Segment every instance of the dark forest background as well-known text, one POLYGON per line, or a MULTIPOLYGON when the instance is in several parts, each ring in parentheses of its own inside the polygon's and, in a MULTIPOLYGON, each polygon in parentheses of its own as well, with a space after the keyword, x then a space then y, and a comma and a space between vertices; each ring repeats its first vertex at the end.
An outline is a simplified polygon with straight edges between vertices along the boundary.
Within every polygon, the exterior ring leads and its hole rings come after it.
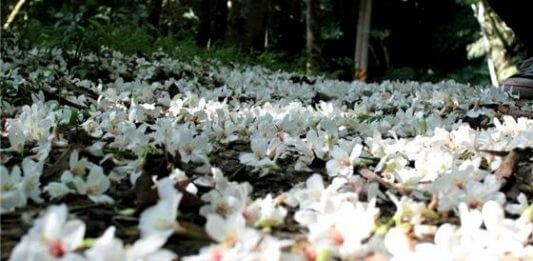
MULTIPOLYGON (((343 80, 352 80, 356 77, 354 53, 357 39, 356 34, 360 13, 361 0, 126 0, 95 0, 81 1, 33 0, 5 1, 1 3, 3 35, 15 33, 22 39, 20 48, 43 47, 56 47, 76 50, 76 55, 99 51, 102 45, 126 53, 146 56, 160 49, 180 59, 199 59, 227 64, 258 64, 275 70, 279 69, 303 73, 319 74, 343 80)), ((491 84, 490 67, 494 69, 495 80, 501 80, 516 72, 516 63, 533 53, 528 10, 520 1, 483 0, 373 0, 368 36, 368 81, 378 81, 387 79, 433 81, 448 79, 476 84, 491 84)))

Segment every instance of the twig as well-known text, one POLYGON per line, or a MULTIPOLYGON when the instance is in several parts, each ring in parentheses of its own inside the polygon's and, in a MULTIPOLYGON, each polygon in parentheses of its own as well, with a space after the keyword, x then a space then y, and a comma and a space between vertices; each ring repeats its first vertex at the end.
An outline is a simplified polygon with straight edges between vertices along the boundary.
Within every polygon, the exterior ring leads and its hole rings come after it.
POLYGON ((519 161, 521 157, 521 154, 516 150, 512 150, 505 156, 499 167, 496 171, 495 174, 497 178, 502 184, 506 183, 507 179, 511 177, 514 172, 519 161))
POLYGON ((399 190, 393 185, 386 181, 382 178, 376 173, 366 168, 362 168, 364 169, 360 169, 359 172, 362 176, 366 178, 370 181, 374 180, 388 189, 393 190, 399 190))
POLYGON ((377 173, 367 168, 364 168, 359 170, 359 174, 370 181, 375 181, 386 188, 390 191, 403 195, 408 195, 415 191, 429 197, 430 195, 425 191, 415 188, 409 188, 398 186, 385 180, 377 173))
POLYGON ((488 150, 482 150, 484 149, 478 151, 483 152, 484 152, 494 156, 504 157, 510 152, 508 151, 504 151, 488 150))
POLYGON ((527 117, 525 118, 533 119, 533 111, 527 111, 521 110, 518 108, 511 106, 503 105, 499 105, 497 109, 498 111, 499 112, 503 114, 508 115, 515 117, 527 117))
POLYGON ((3 29, 6 30, 13 21, 18 13, 25 2, 27 0, 19 0, 9 15, 7 20, 5 24, 3 25, 3 29))

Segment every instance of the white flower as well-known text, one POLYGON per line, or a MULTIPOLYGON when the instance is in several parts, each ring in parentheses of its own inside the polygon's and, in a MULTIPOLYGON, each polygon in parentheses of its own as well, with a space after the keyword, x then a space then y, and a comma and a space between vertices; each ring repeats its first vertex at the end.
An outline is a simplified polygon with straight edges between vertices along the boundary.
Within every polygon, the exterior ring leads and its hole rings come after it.
POLYGON ((167 250, 161 249, 166 240, 155 236, 139 239, 131 246, 125 247, 122 241, 114 237, 115 231, 115 227, 110 227, 104 232, 105 233, 96 240, 91 248, 85 251, 85 255, 89 260, 108 261, 122 260, 127 261, 147 261, 154 260, 169 261, 174 260, 178 257, 173 253, 167 250))
POLYGON ((173 155, 174 155, 175 151, 177 148, 177 144, 175 144, 174 140, 179 141, 179 132, 176 131, 177 126, 174 122, 167 118, 157 118, 155 125, 151 126, 155 131, 154 136, 154 144, 158 145, 163 144, 167 147, 167 151, 173 155))
POLYGON ((79 194, 86 195, 94 202, 101 203, 113 204, 114 200, 109 196, 104 194, 110 187, 110 181, 108 177, 103 173, 103 169, 99 166, 94 165, 90 167, 90 171, 85 182, 80 179, 76 179, 74 183, 79 194))
POLYGON ((401 224, 405 222, 412 224, 420 224, 424 219, 423 215, 427 209, 423 202, 417 202, 412 199, 408 197, 402 196, 399 201, 392 193, 388 192, 386 193, 391 199, 397 208, 394 217, 396 224, 401 224))
POLYGON ((318 216, 317 222, 309 225, 309 232, 308 239, 312 242, 316 249, 321 249, 326 248, 333 252, 335 256, 346 258, 353 258, 359 256, 364 255, 363 241, 369 238, 375 226, 375 220, 379 211, 375 206, 375 200, 373 200, 365 207, 364 203, 357 202, 354 204, 350 202, 342 202, 338 208, 318 216))
POLYGON ((317 218, 322 214, 326 212, 330 212, 345 200, 344 196, 348 197, 357 195, 353 193, 338 193, 339 189, 346 183, 346 179, 337 178, 333 180, 331 184, 325 188, 321 176, 317 174, 315 174, 306 181, 306 189, 296 189, 291 192, 299 203, 299 210, 294 215, 294 219, 302 225, 308 225, 316 222, 317 218))
POLYGON ((523 213, 528 207, 528 200, 525 194, 524 193, 520 193, 517 198, 518 204, 513 204, 509 203, 505 206, 505 210, 511 214, 519 215, 523 213))
POLYGON ((141 233, 141 237, 146 238, 146 237, 155 236, 159 237, 165 240, 173 234, 176 230, 180 229, 179 225, 176 219, 178 212, 178 206, 183 195, 175 189, 173 181, 167 177, 158 182, 158 188, 159 200, 157 204, 144 210, 140 217, 139 226, 141 233))
POLYGON ((239 213, 229 216, 225 219, 215 214, 209 215, 207 218, 207 222, 205 226, 205 230, 210 237, 216 241, 229 247, 244 247, 245 249, 249 249, 257 243, 260 238, 259 233, 255 230, 246 228, 246 222, 243 216, 239 213))
POLYGON ((490 240, 489 251, 498 253, 500 255, 504 255, 508 253, 516 254, 520 254, 524 244, 527 244, 533 230, 533 224, 529 223, 524 223, 519 220, 506 219, 504 211, 501 205, 494 201, 489 201, 484 204, 481 212, 483 217, 483 222, 489 235, 492 240, 490 240))
POLYGON ((10 174, 6 167, 0 164, 0 178, 1 182, 0 187, 0 199, 1 213, 12 211, 14 208, 21 207, 25 206, 27 202, 27 197, 22 189, 20 185, 22 180, 20 168, 17 166, 14 167, 10 174))
POLYGON ((22 112, 18 121, 20 122, 19 129, 23 131, 25 138, 37 141, 43 139, 47 140, 50 135, 50 129, 55 121, 55 114, 51 113, 49 108, 41 101, 38 101, 31 105, 31 107, 25 104, 22 108, 22 112))
POLYGON ((73 193, 77 193, 77 187, 83 188, 85 186, 85 182, 82 177, 78 176, 74 176, 69 170, 65 170, 62 175, 59 182, 50 182, 45 186, 44 191, 48 192, 52 199, 57 198, 61 198, 69 194, 73 193))
POLYGON ((226 120, 216 124, 212 125, 212 130, 214 137, 214 139, 223 144, 227 144, 234 141, 238 139, 238 135, 234 134, 237 129, 237 128, 230 120, 226 120))
MULTIPOLYGON (((322 177, 318 174, 314 174, 306 180, 305 185, 306 185, 305 189, 297 189, 292 192, 299 204, 301 209, 314 208, 316 204, 318 204, 321 200, 323 193, 327 193, 322 177)), ((334 191, 330 189, 333 193, 337 191, 334 191)))
POLYGON ((85 175, 85 171, 89 163, 86 157, 79 159, 79 153, 77 150, 73 150, 70 155, 69 162, 70 171, 74 174, 79 175, 85 175))
POLYGON ((420 182, 427 181, 434 181, 443 173, 450 168, 454 162, 454 158, 451 153, 442 149, 431 149, 419 152, 415 159, 415 167, 420 177, 420 182))
POLYGON ((451 136, 453 137, 453 142, 454 146, 460 148, 464 150, 473 151, 475 151, 479 145, 478 146, 477 141, 479 134, 475 131, 468 125, 465 124, 460 126, 455 130, 451 132, 451 136))
POLYGON ((128 149, 132 151, 137 155, 140 156, 144 148, 149 145, 149 136, 145 133, 148 126, 145 124, 140 125, 137 129, 133 123, 129 123, 120 124, 121 134, 116 137, 114 142, 110 145, 122 149, 128 149))
POLYGON ((519 118, 518 121, 513 117, 508 115, 503 116, 503 118, 504 122, 502 124, 498 118, 494 118, 494 122, 495 128, 503 134, 512 135, 512 136, 516 136, 522 132, 526 131, 528 127, 527 128, 527 123, 526 118, 519 118))
POLYGON ((314 153, 310 145, 299 138, 291 138, 287 139, 287 145, 291 145, 295 147, 294 148, 300 155, 295 165, 295 169, 297 170, 310 171, 310 170, 307 166, 311 164, 315 157, 314 153))
POLYGON ((271 159, 272 155, 268 154, 269 150, 269 143, 265 138, 258 136, 251 138, 251 147, 252 153, 241 153, 239 157, 240 163, 252 166, 259 168, 264 167, 272 167, 276 165, 275 160, 271 159))
POLYGON ((197 163, 207 161, 207 155, 210 151, 211 147, 209 143, 209 139, 203 135, 198 135, 193 138, 193 134, 191 130, 187 129, 179 131, 179 139, 178 150, 180 154, 182 162, 187 163, 190 161, 197 162, 197 163))
POLYGON ((258 227, 270 227, 280 225, 284 223, 284 219, 287 214, 287 210, 281 206, 277 206, 276 202, 273 199, 271 194, 269 194, 263 199, 258 199, 251 204, 244 210, 243 215, 248 222, 253 224, 258 227))
POLYGON ((431 191, 438 196, 439 200, 438 211, 447 211, 453 209, 461 202, 467 202, 468 205, 474 207, 481 207, 487 200, 495 200, 502 203, 506 200, 503 193, 499 192, 501 185, 494 175, 486 175, 483 182, 477 181, 482 177, 475 177, 487 174, 477 169, 478 165, 471 161, 466 161, 458 168, 454 167, 451 169, 451 173, 447 173, 436 180, 431 187, 431 191))
POLYGON ((226 178, 220 176, 216 181, 215 188, 202 196, 201 199, 210 203, 200 208, 200 214, 206 217, 210 214, 217 214, 226 217, 236 213, 242 212, 248 202, 248 197, 252 190, 251 184, 247 183, 228 182, 226 178))
POLYGON ((102 157, 104 156, 103 151, 104 147, 106 143, 104 142, 98 141, 94 143, 91 146, 87 147, 87 151, 93 155, 96 156, 102 157))
POLYGON ((14 208, 26 206, 28 197, 37 203, 42 203, 43 200, 40 196, 41 192, 40 187, 40 177, 42 173, 43 163, 41 162, 36 162, 28 158, 24 158, 22 162, 22 169, 24 174, 22 177, 20 168, 16 166, 12 168, 11 175, 5 166, 0 166, 0 172, 1 180, 0 193, 1 211, 2 213, 12 211, 14 208))
POLYGON ((48 192, 49 196, 50 194, 51 199, 61 198, 67 195, 76 192, 64 184, 60 182, 49 182, 44 189, 44 191, 48 192))
POLYGON ((328 152, 329 152, 332 146, 333 140, 332 136, 327 134, 323 132, 318 133, 314 130, 309 130, 306 135, 306 142, 313 150, 317 157, 323 160, 327 159, 328 152))
POLYGON ((393 260, 400 260, 403 258, 408 258, 412 251, 411 247, 413 239, 409 238, 406 233, 402 227, 392 227, 387 233, 384 239, 384 243, 387 249, 393 256, 393 260))
POLYGON ((465 200, 469 206, 477 207, 481 207, 484 203, 490 200, 498 201, 502 205, 505 201, 505 195, 499 191, 501 184, 497 179, 495 175, 490 175, 485 177, 483 183, 471 180, 467 182, 466 187, 466 193, 465 200))
POLYGON ((24 173, 24 176, 22 180, 22 189, 27 197, 31 198, 34 202, 42 204, 43 200, 40 196, 41 192, 40 187, 40 177, 42 173, 43 166, 43 162, 36 162, 28 158, 24 158, 22 162, 22 169, 24 173))
POLYGON ((67 221, 68 208, 64 205, 50 207, 44 216, 36 220, 33 226, 14 249, 11 255, 10 260, 14 261, 18 260, 22 261, 37 260, 35 261, 48 260, 55 260, 61 258, 66 260, 74 259, 75 254, 73 252, 81 245, 85 231, 85 224, 79 220, 73 220, 67 221))
POLYGON ((20 154, 22 154, 24 149, 24 146, 26 138, 18 122, 15 122, 10 126, 9 131, 9 136, 8 136, 11 146, 12 149, 20 154))
POLYGON ((336 145, 331 152, 332 159, 327 162, 326 166, 328 173, 328 175, 333 176, 341 175, 342 176, 349 176, 353 175, 353 168, 356 159, 360 156, 362 149, 362 144, 356 144, 352 149, 350 154, 340 147, 336 145))

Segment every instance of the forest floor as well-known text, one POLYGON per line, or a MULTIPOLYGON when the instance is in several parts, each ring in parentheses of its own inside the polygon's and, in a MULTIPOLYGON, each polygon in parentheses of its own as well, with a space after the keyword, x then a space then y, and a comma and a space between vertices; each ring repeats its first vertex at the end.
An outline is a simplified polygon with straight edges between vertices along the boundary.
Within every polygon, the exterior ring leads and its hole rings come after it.
POLYGON ((156 53, 149 57, 126 55, 104 48, 98 55, 82 55, 57 49, 19 50, 15 43, 2 45, 1 135, 1 260, 31 260, 44 256, 69 260, 159 260, 188 257, 192 260, 327 260, 331 258, 377 260, 439 257, 443 260, 480 257, 529 259, 533 257, 532 234, 533 205, 533 103, 513 97, 497 88, 465 85, 449 81, 436 84, 415 82, 351 83, 272 71, 259 67, 230 67, 175 60, 163 53, 156 53))

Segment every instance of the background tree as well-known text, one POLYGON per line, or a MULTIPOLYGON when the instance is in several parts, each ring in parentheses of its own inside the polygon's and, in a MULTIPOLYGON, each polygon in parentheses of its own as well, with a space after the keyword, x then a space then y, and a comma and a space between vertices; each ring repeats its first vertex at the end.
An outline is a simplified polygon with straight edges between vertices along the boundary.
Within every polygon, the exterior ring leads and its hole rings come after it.
MULTIPOLYGON (((286 69, 300 72, 309 71, 344 80, 354 79, 356 41, 363 42, 361 37, 356 36, 358 14, 363 0, 181 0, 177 1, 155 0, 68 0, 64 1, 42 0, 25 0, 24 4, 19 6, 19 11, 9 27, 26 39, 25 44, 32 45, 60 46, 66 48, 73 48, 82 52, 98 52, 103 44, 126 53, 134 52, 145 55, 161 48, 176 55, 180 59, 187 57, 210 57, 227 62, 258 63, 274 69, 286 69)), ((368 38, 368 54, 368 81, 375 81, 387 79, 434 81, 452 78, 459 81, 485 84, 491 82, 485 57, 489 52, 486 44, 482 44, 485 35, 490 36, 489 44, 499 43, 503 49, 493 47, 489 49, 506 59, 491 58, 499 80, 508 76, 513 70, 499 69, 501 64, 510 64, 506 68, 513 68, 514 63, 531 53, 531 36, 526 13, 528 3, 508 3, 502 0, 466 0, 444 1, 414 0, 382 0, 373 2, 370 31, 362 35, 368 38), (486 11, 482 23, 471 7, 483 3, 486 11)), ((8 14, 17 8, 17 1, 1 1, 0 6, 2 14, 8 14)), ((7 23, 7 15, 2 17, 2 25, 7 23)))
POLYGON ((319 0, 305 0, 306 26, 306 54, 307 58, 306 67, 307 72, 310 72, 315 69, 318 60, 320 56, 320 24, 318 20, 319 18, 319 0))
POLYGON ((220 44, 224 42, 226 31, 228 13, 227 0, 200 0, 199 5, 196 10, 197 10, 199 20, 198 31, 196 41, 199 46, 208 47, 214 44, 220 44))
POLYGON ((513 31, 517 35, 519 40, 524 44, 523 48, 526 52, 528 56, 533 56, 533 37, 531 25, 531 10, 533 10, 533 2, 529 1, 513 1, 511 4, 509 1, 499 0, 485 0, 490 6, 498 15, 513 31))
POLYGON ((372 10, 372 0, 360 0, 357 26, 357 30, 355 50, 355 72, 354 79, 366 81, 367 77, 368 57, 370 26, 372 10))

